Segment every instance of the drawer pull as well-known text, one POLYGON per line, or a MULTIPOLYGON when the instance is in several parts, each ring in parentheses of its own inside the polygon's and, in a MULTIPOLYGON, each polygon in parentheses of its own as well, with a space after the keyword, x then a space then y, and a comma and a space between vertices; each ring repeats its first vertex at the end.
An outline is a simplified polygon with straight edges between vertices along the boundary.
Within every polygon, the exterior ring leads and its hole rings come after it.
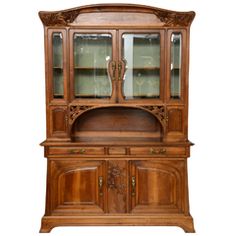
POLYGON ((150 149, 150 153, 153 154, 157 154, 157 151, 155 149, 151 148, 150 149))
POLYGON ((103 177, 101 176, 99 176, 98 180, 99 194, 101 196, 103 196, 103 188, 102 190, 103 186, 103 177))
POLYGON ((135 190, 136 184, 136 180, 135 176, 132 176, 131 181, 132 190, 131 195, 134 196, 135 196, 135 190))
POLYGON ((84 154, 85 153, 85 149, 78 149, 80 150, 76 149, 72 149, 71 151, 70 149, 70 153, 75 154, 84 154))
POLYGON ((159 150, 159 154, 165 154, 166 153, 166 149, 164 148, 162 148, 159 150))
POLYGON ((157 150, 153 148, 150 148, 150 153, 153 154, 165 154, 166 153, 166 149, 164 148, 159 149, 157 150))

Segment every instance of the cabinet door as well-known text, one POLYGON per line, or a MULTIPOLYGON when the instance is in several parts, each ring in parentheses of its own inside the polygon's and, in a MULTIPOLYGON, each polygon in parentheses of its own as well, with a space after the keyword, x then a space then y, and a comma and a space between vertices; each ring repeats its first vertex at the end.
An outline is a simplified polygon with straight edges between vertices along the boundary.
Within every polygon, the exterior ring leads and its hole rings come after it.
POLYGON ((73 214, 75 215, 83 212, 88 213, 104 213, 104 195, 105 197, 104 188, 105 188, 104 181, 104 172, 105 168, 104 161, 98 161, 60 160, 56 160, 54 161, 49 161, 49 193, 48 202, 51 213, 56 215, 57 214, 69 215, 73 214))
POLYGON ((130 180, 131 211, 133 213, 170 213, 181 212, 182 207, 182 203, 184 188, 184 161, 166 161, 132 161, 131 167, 130 180))
POLYGON ((156 102, 162 100, 164 95, 163 90, 164 57, 164 35, 163 31, 157 31, 132 30, 130 31, 119 31, 119 44, 120 48, 119 53, 118 73, 119 87, 118 91, 120 92, 119 97, 120 100, 129 103, 137 102, 138 99, 141 102, 156 102))
POLYGON ((116 42, 115 31, 89 30, 70 30, 70 64, 71 86, 71 99, 86 102, 86 101, 101 102, 110 102, 114 100, 115 94, 116 89, 115 88, 114 80, 116 76, 116 42))
POLYGON ((167 101, 170 103, 183 103, 187 98, 187 71, 186 59, 188 55, 187 56, 187 51, 186 30, 168 30, 167 37, 167 94, 167 101))
POLYGON ((66 52, 66 47, 67 43, 66 38, 66 31, 61 29, 49 29, 48 32, 48 47, 45 49, 48 50, 45 55, 48 55, 48 59, 46 64, 47 68, 47 76, 48 74, 47 83, 47 92, 49 93, 47 97, 49 98, 49 102, 62 102, 67 99, 67 72, 66 61, 67 63, 66 57, 67 53, 66 52))

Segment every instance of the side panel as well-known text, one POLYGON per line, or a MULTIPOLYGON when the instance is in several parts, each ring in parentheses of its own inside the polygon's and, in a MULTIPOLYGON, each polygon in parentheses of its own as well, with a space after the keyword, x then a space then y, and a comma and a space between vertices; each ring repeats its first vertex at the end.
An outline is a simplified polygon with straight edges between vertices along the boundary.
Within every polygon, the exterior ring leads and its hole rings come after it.
POLYGON ((167 109, 167 140, 170 141, 185 141, 187 138, 187 130, 186 121, 187 117, 186 116, 186 112, 184 106, 168 106, 167 109))
POLYGON ((68 124, 67 107, 65 106, 50 106, 49 109, 49 116, 50 134, 49 132, 50 137, 55 138, 66 138, 68 135, 68 124))

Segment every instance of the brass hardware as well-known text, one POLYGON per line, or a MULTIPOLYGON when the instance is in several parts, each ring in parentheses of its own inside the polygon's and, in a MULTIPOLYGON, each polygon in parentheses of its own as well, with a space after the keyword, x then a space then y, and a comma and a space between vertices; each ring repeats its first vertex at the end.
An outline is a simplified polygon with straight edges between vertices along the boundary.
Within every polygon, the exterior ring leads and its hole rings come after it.
POLYGON ((77 154, 75 153, 80 154, 84 154, 85 153, 85 149, 78 149, 80 150, 75 149, 71 149, 70 152, 73 154, 77 154))
POLYGON ((68 115, 66 113, 65 118, 65 124, 67 130, 68 127, 68 115))
POLYGON ((166 149, 164 148, 159 149, 157 150, 153 148, 150 148, 150 153, 153 154, 165 154, 166 153, 166 149))
POLYGON ((156 154, 157 153, 155 149, 151 148, 150 149, 150 153, 152 154, 156 154))
POLYGON ((166 122, 167 123, 169 118, 167 114, 165 120, 166 122))
POLYGON ((82 154, 86 153, 85 152, 85 149, 79 149, 79 153, 82 154))
POLYGON ((115 78, 116 70, 116 63, 114 60, 111 64, 112 68, 112 80, 113 80, 117 79, 115 78))
POLYGON ((78 153, 78 150, 74 149, 71 149, 70 152, 71 153, 73 154, 78 153))
POLYGON ((118 80, 119 80, 123 79, 121 78, 122 66, 122 62, 119 62, 118 65, 118 80))
POLYGON ((131 181, 132 190, 131 195, 134 196, 135 196, 135 190, 136 184, 136 180, 135 176, 132 176, 131 181))
POLYGON ((162 148, 159 150, 159 154, 165 154, 166 153, 166 149, 164 148, 162 148))
POLYGON ((103 184, 103 177, 101 176, 99 176, 98 180, 99 194, 101 196, 103 196, 103 188, 102 190, 103 184))

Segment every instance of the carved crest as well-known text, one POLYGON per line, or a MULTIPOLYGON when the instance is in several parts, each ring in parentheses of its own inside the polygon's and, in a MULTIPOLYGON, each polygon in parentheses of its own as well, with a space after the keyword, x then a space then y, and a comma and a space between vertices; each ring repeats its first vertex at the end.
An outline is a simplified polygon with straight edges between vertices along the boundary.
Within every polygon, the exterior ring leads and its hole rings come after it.
POLYGON ((164 23, 164 26, 188 26, 193 19, 195 15, 193 12, 187 13, 180 13, 164 11, 155 11, 156 16, 164 23))

